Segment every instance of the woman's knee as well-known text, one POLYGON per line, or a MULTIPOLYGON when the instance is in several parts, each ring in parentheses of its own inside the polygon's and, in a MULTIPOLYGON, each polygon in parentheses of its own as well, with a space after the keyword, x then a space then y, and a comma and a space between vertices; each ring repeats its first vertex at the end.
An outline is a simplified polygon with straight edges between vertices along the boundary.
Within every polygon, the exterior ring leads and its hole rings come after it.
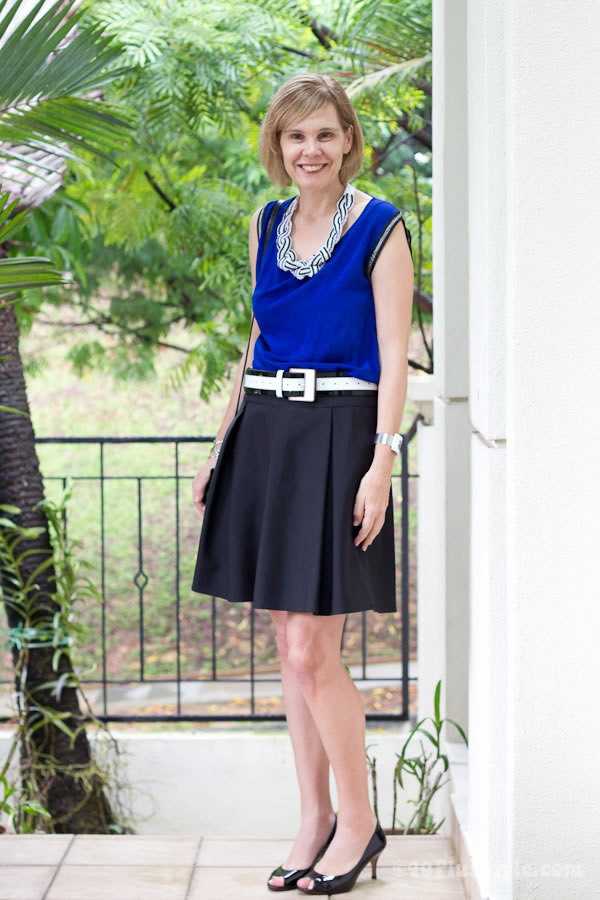
POLYGON ((287 658, 288 653, 287 638, 287 611, 273 610, 269 610, 275 627, 277 646, 281 658, 287 658))
POLYGON ((299 627, 297 622, 291 628, 289 624, 286 631, 287 659, 290 666, 300 681, 308 683, 316 683, 330 676, 332 667, 339 663, 339 654, 334 643, 327 640, 325 635, 314 627, 312 620, 305 628, 299 627))
POLYGON ((329 662, 319 650, 315 644, 295 638, 288 642, 287 657, 287 661, 299 680, 306 683, 313 683, 319 680, 320 675, 327 670, 329 662))
POLYGON ((300 680, 311 683, 330 677, 333 669, 340 664, 340 638, 345 616, 332 616, 328 622, 316 621, 312 614, 283 611, 271 611, 276 630, 277 640, 280 657, 286 661, 300 680))

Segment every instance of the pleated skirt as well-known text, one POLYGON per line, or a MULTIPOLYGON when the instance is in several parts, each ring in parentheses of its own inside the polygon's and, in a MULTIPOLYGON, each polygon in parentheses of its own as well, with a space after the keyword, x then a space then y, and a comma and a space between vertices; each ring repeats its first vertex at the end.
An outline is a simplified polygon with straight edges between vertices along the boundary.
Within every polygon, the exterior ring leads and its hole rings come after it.
POLYGON ((360 527, 353 524, 353 509, 360 481, 372 463, 377 416, 377 391, 361 395, 316 393, 315 402, 293 401, 270 394, 243 393, 241 406, 226 430, 207 494, 191 590, 233 602, 252 603, 254 608, 306 612, 320 616, 373 610, 383 613, 396 611, 395 551, 392 488, 382 528, 366 550, 353 544, 360 527))

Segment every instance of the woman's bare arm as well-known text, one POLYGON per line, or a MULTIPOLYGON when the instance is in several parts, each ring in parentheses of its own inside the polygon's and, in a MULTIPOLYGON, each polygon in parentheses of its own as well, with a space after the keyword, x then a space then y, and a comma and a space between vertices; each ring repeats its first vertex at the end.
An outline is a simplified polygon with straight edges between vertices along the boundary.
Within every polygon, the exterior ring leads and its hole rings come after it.
MULTIPOLYGON (((407 392, 408 366, 408 348, 411 328, 414 285, 414 270, 408 242, 402 225, 398 222, 387 240, 373 269, 372 277, 380 367, 376 431, 394 433, 400 429, 407 392)), ((374 465, 381 465, 390 472, 396 455, 386 445, 378 444, 374 446, 374 465)))
MULTIPOLYGON (((396 433, 400 428, 407 391, 408 367, 408 346, 411 326, 414 283, 414 271, 408 243, 403 228, 398 223, 388 238, 373 269, 372 278, 380 367, 376 432, 396 433)), ((354 544, 366 550, 382 528, 389 499, 390 482, 395 456, 390 447, 375 443, 372 464, 361 481, 354 504, 353 523, 362 527, 354 537, 354 544)))

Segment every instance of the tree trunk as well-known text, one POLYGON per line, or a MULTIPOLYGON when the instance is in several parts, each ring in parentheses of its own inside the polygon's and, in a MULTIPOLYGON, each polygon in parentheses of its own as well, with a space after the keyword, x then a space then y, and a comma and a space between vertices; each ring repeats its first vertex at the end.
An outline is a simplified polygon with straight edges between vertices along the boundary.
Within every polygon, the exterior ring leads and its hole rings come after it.
MULTIPOLYGON (((22 561, 21 569, 24 581, 51 552, 50 534, 44 510, 34 505, 44 498, 43 484, 35 447, 33 426, 30 418, 22 363, 19 350, 18 329, 14 305, 0 297, 0 405, 22 410, 26 415, 0 411, 0 503, 15 505, 21 509, 19 516, 10 516, 17 525, 42 526, 44 530, 37 539, 24 541, 19 545, 20 551, 31 548, 36 551, 22 561)), ((21 741, 21 778, 25 796, 39 801, 52 815, 48 829, 60 833, 108 833, 114 818, 99 775, 91 776, 92 789, 63 769, 86 770, 92 761, 87 734, 81 728, 72 748, 69 736, 50 722, 30 733, 29 742, 21 741), (44 762, 45 754, 55 758, 58 764, 57 771, 44 786, 40 784, 39 764, 44 762), (41 795, 31 797, 31 784, 41 786, 41 795)), ((56 681, 63 672, 72 672, 72 663, 67 653, 61 654, 57 672, 52 669, 53 647, 28 649, 25 683, 27 693, 43 707, 69 714, 64 720, 69 729, 76 730, 82 719, 76 688, 65 686, 58 698, 51 693, 52 688, 38 688, 43 682, 56 681)), ((55 571, 52 565, 35 577, 39 588, 35 601, 36 624, 50 621, 59 607, 52 597, 55 571)), ((3 598, 9 627, 16 628, 23 617, 7 602, 11 591, 5 572, 0 571, 0 592, 3 598)), ((25 707, 19 714, 32 724, 36 717, 31 699, 25 699, 25 707)), ((13 649, 13 658, 16 665, 17 651, 13 649)))

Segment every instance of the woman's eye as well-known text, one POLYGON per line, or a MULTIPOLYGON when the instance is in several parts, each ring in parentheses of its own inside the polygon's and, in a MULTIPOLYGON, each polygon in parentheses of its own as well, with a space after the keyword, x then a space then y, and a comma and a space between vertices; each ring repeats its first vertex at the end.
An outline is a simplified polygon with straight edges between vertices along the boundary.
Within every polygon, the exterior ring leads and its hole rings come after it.
MULTIPOLYGON (((293 140, 298 139, 302 139, 303 135, 299 133, 292 133, 289 137, 293 140)), ((327 138, 332 136, 332 132, 322 132, 324 133, 320 133, 319 137, 322 138, 327 138)))

